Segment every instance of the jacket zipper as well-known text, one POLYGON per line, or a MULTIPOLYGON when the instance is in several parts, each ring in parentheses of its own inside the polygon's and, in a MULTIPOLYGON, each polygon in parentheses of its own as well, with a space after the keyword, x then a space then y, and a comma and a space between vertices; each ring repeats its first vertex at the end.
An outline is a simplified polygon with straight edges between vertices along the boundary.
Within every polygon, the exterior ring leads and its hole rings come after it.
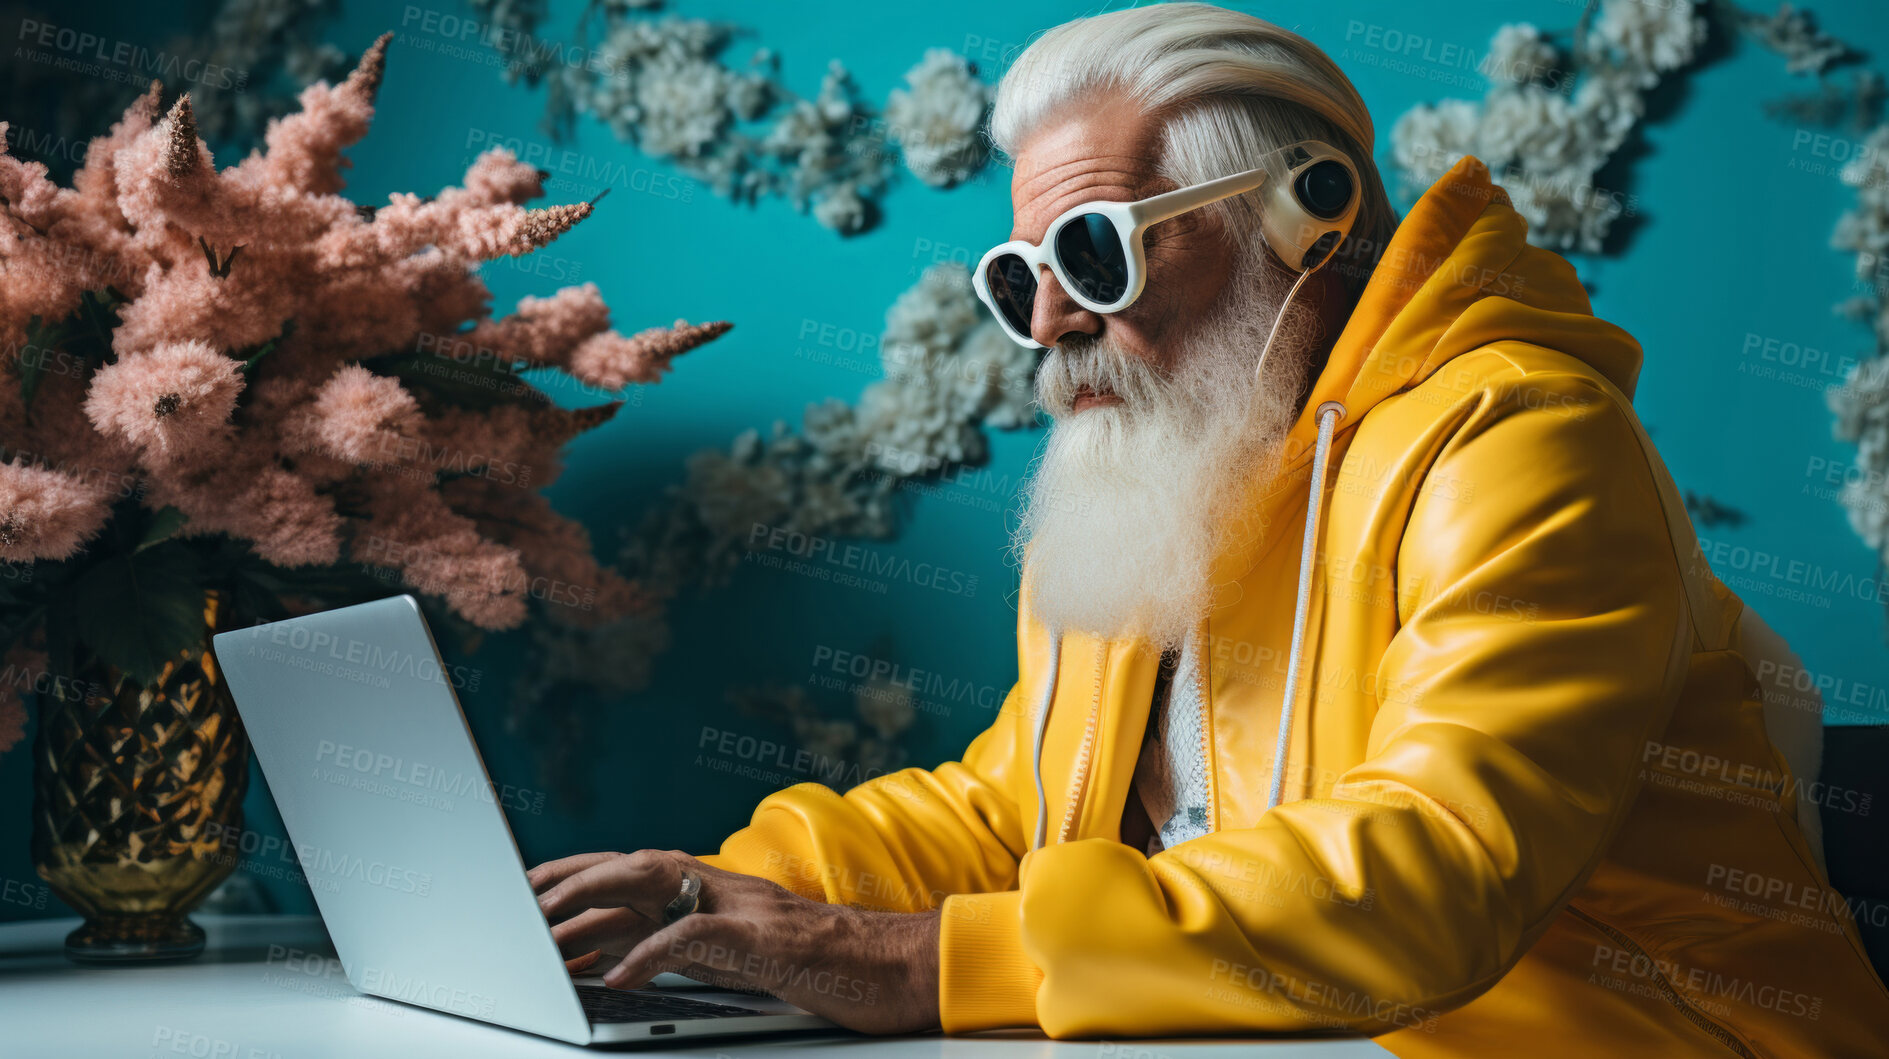
POLYGON ((1198 720, 1201 760, 1207 788, 1206 807, 1208 816, 1207 829, 1209 833, 1218 830, 1217 785, 1212 748, 1211 713, 1208 697, 1207 650, 1207 642, 1200 643, 1194 663, 1194 683, 1198 706, 1198 720))
POLYGON ((1690 1021, 1744 1059, 1756 1059, 1754 1053, 1727 1028, 1691 1005, 1667 979, 1649 953, 1623 932, 1570 905, 1566 908, 1571 914, 1593 928, 1605 934, 1618 945, 1645 960, 1653 982, 1663 998, 1690 1021))
MULTIPOLYGON (((1098 664, 1096 690, 1087 719, 1083 741, 1080 746, 1076 765, 1077 779, 1058 834, 1058 842, 1067 840, 1087 791, 1093 746, 1096 739, 1102 689, 1100 680, 1101 668, 1098 664)), ((1193 682, 1197 700, 1203 770, 1207 781, 1208 831, 1217 830, 1217 786, 1211 751, 1210 714, 1206 691, 1204 647, 1195 660, 1193 682)), ((1151 708, 1158 708, 1161 704, 1151 704, 1151 708)))
POLYGON ((1099 647, 1094 678, 1092 700, 1085 722, 1085 730, 1075 765, 1076 779, 1058 833, 1057 842, 1067 841, 1087 790, 1093 745, 1095 741, 1102 694, 1102 676, 1105 668, 1107 648, 1105 644, 1099 647))

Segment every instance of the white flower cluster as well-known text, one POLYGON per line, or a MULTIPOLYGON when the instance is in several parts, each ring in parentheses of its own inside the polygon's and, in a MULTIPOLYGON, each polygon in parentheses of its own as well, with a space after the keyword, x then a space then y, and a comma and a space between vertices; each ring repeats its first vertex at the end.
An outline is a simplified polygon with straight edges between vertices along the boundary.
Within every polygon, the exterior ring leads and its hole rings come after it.
POLYGON ((1033 385, 1037 354, 1010 341, 977 301, 963 265, 934 265, 889 308, 880 346, 884 378, 867 386, 854 406, 835 399, 807 408, 799 434, 777 421, 768 435, 746 430, 729 449, 706 449, 689 459, 686 480, 625 550, 624 565, 660 592, 677 590, 692 582, 719 582, 738 565, 757 526, 820 537, 887 537, 896 529, 897 497, 904 483, 984 460, 987 450, 983 427, 1014 429, 1034 424, 1033 385))
MULTIPOLYGON (((689 458, 685 477, 623 547, 618 564, 655 598, 669 598, 694 585, 722 583, 739 566, 757 532, 799 533, 808 537, 889 537, 897 527, 899 493, 906 484, 985 457, 984 426, 1011 430, 1034 424, 1033 381, 1037 354, 1010 341, 977 301, 964 267, 934 265, 889 308, 880 348, 884 378, 868 386, 855 406, 834 399, 807 408, 799 434, 777 421, 766 435, 750 428, 727 449, 706 449, 689 458)), ((644 614, 591 631, 547 630, 537 650, 547 672, 535 684, 519 686, 521 699, 545 695, 562 682, 622 691, 625 672, 638 684, 670 638, 660 614, 644 614)), ((886 714, 862 699, 859 713, 891 740, 886 714)))
POLYGON ((564 65, 560 83, 577 111, 590 113, 607 123, 618 138, 633 142, 649 154, 675 160, 716 185, 724 194, 757 190, 767 174, 747 171, 751 146, 728 132, 738 122, 758 119, 774 101, 778 86, 766 71, 770 56, 760 51, 748 71, 729 70, 716 59, 730 37, 728 28, 702 20, 671 17, 655 20, 625 17, 614 8, 606 37, 586 63, 564 65))
POLYGON ((1553 76, 1560 60, 1557 50, 1531 23, 1516 23, 1500 26, 1491 41, 1490 49, 1479 69, 1493 83, 1523 84, 1544 80, 1553 76))
MULTIPOLYGON (((946 263, 931 268, 889 308, 880 344, 884 378, 867 386, 855 406, 835 399, 807 407, 800 434, 778 421, 766 436, 753 428, 740 434, 728 449, 705 449, 689 458, 685 477, 622 547, 618 564, 657 602, 695 586, 722 583, 739 566, 757 532, 800 534, 810 538, 890 537, 897 527, 899 493, 908 484, 984 458, 988 450, 982 428, 1017 429, 1034 424, 1033 384, 1037 353, 1011 342, 976 299, 965 267, 946 263)), ((588 631, 548 627, 533 633, 536 667, 514 686, 512 717, 537 716, 533 707, 566 685, 586 686, 619 696, 640 687, 671 636, 659 607, 588 631)), ((856 712, 879 734, 876 739, 860 737, 849 722, 829 722, 810 710, 783 708, 805 742, 838 739, 850 753, 875 758, 896 751, 895 736, 912 715, 908 705, 861 693, 856 712)), ((560 742, 551 751, 569 754, 573 748, 560 742)))
POLYGON ((1820 32, 1808 12, 1797 10, 1789 3, 1781 3, 1777 11, 1769 16, 1748 12, 1738 12, 1740 29, 1760 44, 1786 58, 1786 71, 1791 74, 1821 74, 1833 63, 1850 55, 1852 50, 1842 42, 1820 32))
MULTIPOLYGON (((318 80, 337 82, 348 73, 357 58, 320 39, 326 25, 339 15, 339 0, 222 0, 203 33, 165 43, 158 53, 188 57, 206 74, 179 87, 189 90, 198 133, 209 143, 226 142, 242 151, 259 142, 269 121, 297 109, 295 97, 303 87, 318 80), (209 75, 213 71, 228 72, 230 79, 209 75)), ((76 87, 66 83, 48 93, 61 97, 76 87)), ((16 85, 16 97, 33 95, 32 90, 16 85)), ((134 86, 141 92, 149 83, 133 78, 134 86)), ((125 100, 108 109, 115 119, 125 100)))
MULTIPOLYGON (((853 718, 830 718, 800 684, 774 685, 733 690, 728 697, 742 714, 789 722, 798 748, 813 756, 815 772, 842 792, 856 782, 899 769, 908 757, 898 738, 916 719, 910 688, 881 678, 871 678, 853 686, 853 718)), ((883 642, 873 649, 876 655, 890 650, 883 642)))
POLYGON ((1626 212, 1626 196, 1598 185, 1595 178, 1644 115, 1644 94, 1666 74, 1689 63, 1706 36, 1706 24, 1692 0, 1603 0, 1589 34, 1565 57, 1531 24, 1506 25, 1497 30, 1481 69, 1492 84, 1483 101, 1451 100, 1415 107, 1400 118, 1392 131, 1393 154, 1409 190, 1420 193, 1465 155, 1475 155, 1488 165, 1530 227, 1530 240, 1551 248, 1599 252, 1614 221, 1626 212), (1578 70, 1580 85, 1568 93, 1578 70))
POLYGON ((1650 89, 1658 83, 1660 76, 1690 63, 1707 34, 1707 24, 1692 0, 1603 0, 1585 47, 1596 62, 1612 65, 1636 78, 1640 87, 1650 89))
POLYGON ((548 0, 466 0, 485 23, 479 34, 506 60, 502 74, 508 82, 522 81, 535 85, 544 74, 548 57, 547 51, 536 41, 536 29, 548 13, 548 0))
POLYGON ((989 90, 976 77, 967 59, 947 49, 933 48, 904 76, 911 90, 894 89, 889 97, 885 114, 891 138, 901 147, 907 168, 930 186, 948 187, 968 179, 982 165, 986 153, 980 129, 989 103, 989 90))
POLYGON ((1840 218, 1832 237, 1832 247, 1855 254, 1856 277, 1871 293, 1849 300, 1842 307, 1846 313, 1872 326, 1878 355, 1853 367, 1843 385, 1828 391, 1827 400, 1836 417, 1833 430, 1837 437, 1857 443, 1856 473, 1839 495, 1855 532, 1889 562, 1889 285, 1883 277, 1889 276, 1889 125, 1880 126, 1866 138, 1861 152, 1842 170, 1842 180, 1858 192, 1857 205, 1840 218))
MULTIPOLYGON (((733 33, 728 27, 698 19, 635 17, 646 4, 617 0, 603 9, 609 27, 591 62, 565 65, 553 87, 553 109, 594 114, 618 136, 654 156, 673 160, 723 193, 742 200, 781 195, 829 229, 850 235, 871 226, 873 201, 887 183, 893 152, 881 138, 884 125, 855 97, 845 67, 832 61, 815 98, 798 98, 777 79, 773 54, 762 48, 743 71, 729 68, 719 60, 733 33)), ((962 58, 935 48, 906 77, 911 89, 892 93, 888 122, 904 147, 909 166, 925 182, 946 187, 968 178, 985 160, 977 134, 987 104, 986 91, 962 58)))

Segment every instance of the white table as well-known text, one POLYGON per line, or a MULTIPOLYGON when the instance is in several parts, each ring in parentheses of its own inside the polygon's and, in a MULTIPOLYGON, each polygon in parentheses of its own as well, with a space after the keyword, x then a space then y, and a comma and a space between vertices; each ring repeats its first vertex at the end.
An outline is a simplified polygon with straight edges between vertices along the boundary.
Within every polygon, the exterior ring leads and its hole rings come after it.
MULTIPOLYGON (((315 916, 194 916, 210 935, 205 955, 184 964, 106 969, 75 965, 64 958, 60 947, 77 920, 39 920, 0 926, 0 1055, 25 1059, 351 1059, 368 1056, 533 1059, 597 1054, 591 1050, 357 993, 347 982, 315 916)), ((1017 1059, 1023 1057, 1109 1059, 1263 1055, 1267 1059, 1380 1059, 1389 1053, 1369 1040, 1052 1042, 1036 1034, 875 1038, 838 1034, 713 1041, 691 1048, 635 1049, 636 1056, 684 1054, 716 1056, 822 1056, 842 1053, 854 1059, 1017 1059)))

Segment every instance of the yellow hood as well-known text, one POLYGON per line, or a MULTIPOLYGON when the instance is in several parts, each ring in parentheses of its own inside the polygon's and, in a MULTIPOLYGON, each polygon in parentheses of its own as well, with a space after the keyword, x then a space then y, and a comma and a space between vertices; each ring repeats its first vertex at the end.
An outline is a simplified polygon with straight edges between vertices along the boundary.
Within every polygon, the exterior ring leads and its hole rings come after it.
POLYGON ((1194 642, 1211 833, 1150 856, 1120 843, 1119 827, 1150 709, 1158 658, 1146 645, 1043 629, 1021 600, 1017 684, 960 761, 879 777, 841 794, 807 783, 768 797, 711 862, 770 878, 809 898, 909 911, 941 907, 939 1004, 947 1032, 1036 1025, 1053 1037, 1369 1033, 1399 1056, 1864 1056, 1889 1039, 1889 998, 1795 823, 1800 788, 1767 736, 1742 602, 1710 574, 1672 481, 1630 407, 1641 350, 1623 330, 1595 318, 1569 265, 1525 241, 1525 225, 1476 159, 1464 159, 1414 206, 1391 242, 1292 430, 1281 473, 1254 488, 1216 570, 1219 593, 1194 642), (1818 901, 1771 907, 1725 885, 1733 877, 1818 901))
MULTIPOLYGON (((1480 161, 1467 155, 1416 203, 1400 225, 1329 356, 1287 440, 1285 468, 1271 494, 1254 497, 1247 507, 1261 526, 1276 521, 1278 503, 1294 492, 1293 475, 1305 470, 1314 456, 1317 408, 1335 400, 1345 408, 1335 432, 1342 436, 1382 400, 1432 377, 1457 356, 1505 341, 1525 342, 1579 357, 1631 400, 1642 360, 1641 346, 1620 327, 1594 317, 1586 293, 1571 265, 1563 258, 1527 244, 1527 226, 1480 161)), ((1215 572, 1225 582, 1250 568, 1253 540, 1232 550, 1215 572)))

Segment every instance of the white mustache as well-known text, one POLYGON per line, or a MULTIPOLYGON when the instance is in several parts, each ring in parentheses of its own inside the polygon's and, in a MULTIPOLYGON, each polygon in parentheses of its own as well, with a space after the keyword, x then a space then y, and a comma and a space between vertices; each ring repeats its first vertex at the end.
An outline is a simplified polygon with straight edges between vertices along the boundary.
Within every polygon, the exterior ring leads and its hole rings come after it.
POLYGON ((1085 342, 1078 346, 1059 346, 1047 353, 1039 366, 1036 378, 1036 396, 1039 407, 1059 420, 1073 413, 1074 400, 1085 391, 1096 394, 1112 394, 1121 398, 1129 409, 1145 408, 1174 383, 1142 358, 1126 352, 1107 340, 1085 342))

